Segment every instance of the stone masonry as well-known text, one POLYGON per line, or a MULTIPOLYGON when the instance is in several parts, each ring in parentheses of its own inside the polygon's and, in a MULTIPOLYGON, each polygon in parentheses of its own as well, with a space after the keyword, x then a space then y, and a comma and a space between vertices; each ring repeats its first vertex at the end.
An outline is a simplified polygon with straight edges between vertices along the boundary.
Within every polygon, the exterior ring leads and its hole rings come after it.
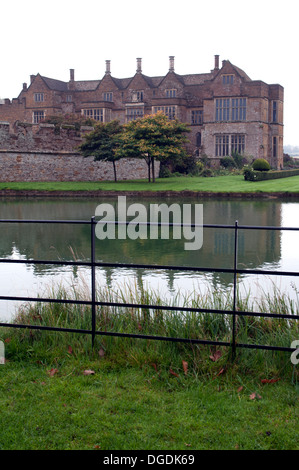
MULTIPOLYGON (((0 139, 1 143, 0 156, 0 181, 6 182, 17 181, 93 181, 114 180, 113 164, 109 162, 95 162, 93 157, 85 158, 75 150, 81 142, 84 134, 93 129, 85 127, 77 131, 71 127, 60 129, 59 134, 55 130, 55 126, 42 124, 35 126, 19 123, 15 125, 14 132, 10 132, 9 123, 0 122, 0 139)), ((118 180, 147 178, 148 172, 146 162, 142 159, 123 159, 116 162, 118 180)), ((156 174, 158 177, 159 166, 157 162, 156 167, 156 174)))
MULTIPOLYGON (((227 60, 223 60, 220 66, 219 56, 215 55, 213 68, 210 72, 180 75, 175 72, 174 57, 169 56, 169 68, 166 75, 151 77, 142 73, 142 58, 137 58, 136 73, 128 78, 117 78, 112 75, 110 59, 106 61, 106 69, 102 78, 84 81, 75 80, 75 70, 70 68, 69 81, 61 81, 37 74, 30 77, 30 84, 24 83, 18 97, 12 100, 6 99, 0 101, 0 121, 6 121, 15 132, 15 144, 19 146, 26 135, 29 146, 30 127, 20 130, 20 126, 15 126, 17 121, 34 125, 42 123, 49 116, 70 114, 92 119, 99 122, 108 122, 115 119, 122 124, 146 115, 162 111, 171 119, 176 118, 190 125, 188 150, 190 154, 209 157, 216 166, 222 157, 230 155, 235 152, 254 158, 266 158, 273 168, 281 168, 283 164, 283 120, 284 88, 278 84, 268 84, 260 80, 253 80, 242 70, 227 60)), ((53 150, 70 151, 66 149, 63 135, 53 137, 53 150)), ((51 128, 41 127, 36 133, 34 141, 47 134, 53 134, 51 128)), ((73 130, 64 130, 64 135, 71 145, 73 130)), ((0 149, 6 149, 5 143, 0 136, 0 149)), ((44 150, 50 150, 47 146, 44 150)))

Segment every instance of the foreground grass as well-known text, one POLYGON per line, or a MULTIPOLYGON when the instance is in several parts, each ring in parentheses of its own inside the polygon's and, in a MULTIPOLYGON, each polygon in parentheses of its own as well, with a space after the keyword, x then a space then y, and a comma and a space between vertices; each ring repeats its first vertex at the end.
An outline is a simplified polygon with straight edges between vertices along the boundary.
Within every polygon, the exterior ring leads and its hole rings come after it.
MULTIPOLYGON (((233 362, 229 348, 186 344, 152 340, 98 336, 93 350, 88 335, 22 329, 2 328, 0 338, 5 344, 6 363, 0 366, 0 406, 1 412, 0 449, 147 450, 173 450, 268 449, 285 450, 298 449, 298 372, 292 364, 288 353, 246 349, 239 351, 233 362)), ((107 307, 98 310, 97 330, 106 331, 158 334, 222 340, 230 338, 230 322, 221 315, 174 313, 158 311, 154 314, 147 309, 127 309, 107 307)), ((25 306, 18 312, 17 323, 90 329, 90 311, 84 307, 39 303, 25 306)), ((297 322, 289 322, 274 318, 262 320, 248 316, 246 320, 237 319, 238 341, 289 346, 291 340, 297 339, 299 333, 297 322)), ((155 293, 122 288, 121 294, 105 290, 98 291, 98 297, 105 301, 126 300, 138 303, 163 302, 155 293)), ((298 313, 298 307, 278 293, 272 297, 263 299, 261 307, 281 313, 288 312, 298 313)), ((212 293, 206 297, 184 299, 194 306, 229 308, 229 299, 218 293, 212 293)), ((52 294, 61 299, 71 296, 61 288, 52 294)), ((239 309, 250 308, 248 300, 237 299, 239 309)))
POLYGON ((291 383, 282 381, 262 386, 259 376, 250 380, 241 373, 235 374, 233 369, 224 376, 202 380, 180 373, 177 377, 164 370, 156 370, 148 364, 136 368, 123 361, 117 362, 101 358, 65 357, 62 350, 60 355, 47 364, 29 360, 20 361, 12 359, 1 367, 0 392, 1 422, 0 435, 0 450, 177 450, 190 451, 207 449, 244 450, 298 450, 298 394, 291 383), (93 371, 93 375, 84 375, 85 370, 93 371))
POLYGON ((243 175, 226 175, 207 178, 203 177, 182 177, 158 178, 155 183, 149 183, 145 180, 124 181, 114 182, 110 181, 104 182, 10 182, 8 183, 0 182, 0 189, 47 191, 94 191, 98 190, 107 191, 172 191, 200 191, 220 193, 231 193, 238 192, 245 193, 256 192, 258 193, 271 192, 299 193, 299 176, 296 176, 274 180, 255 182, 245 181, 243 175))

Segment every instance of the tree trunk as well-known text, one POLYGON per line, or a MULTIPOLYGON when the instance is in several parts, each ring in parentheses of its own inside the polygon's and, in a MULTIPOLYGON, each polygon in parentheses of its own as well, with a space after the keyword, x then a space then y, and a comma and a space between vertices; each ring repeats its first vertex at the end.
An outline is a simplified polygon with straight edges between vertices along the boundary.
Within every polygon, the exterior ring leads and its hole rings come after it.
POLYGON ((155 182, 155 167, 154 162, 154 158, 153 156, 151 160, 152 164, 152 181, 155 182))
POLYGON ((151 180, 151 160, 149 157, 146 159, 148 166, 148 181, 150 184, 151 180))
POLYGON ((116 169, 115 161, 113 159, 113 163, 112 161, 113 165, 114 175, 114 181, 117 182, 117 178, 116 169))

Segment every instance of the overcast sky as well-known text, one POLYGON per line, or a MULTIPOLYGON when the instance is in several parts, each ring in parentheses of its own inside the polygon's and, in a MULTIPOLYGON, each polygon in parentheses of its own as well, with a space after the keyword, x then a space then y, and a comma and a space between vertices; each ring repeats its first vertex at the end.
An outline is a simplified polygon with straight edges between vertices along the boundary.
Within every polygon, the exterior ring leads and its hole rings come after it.
POLYGON ((111 60, 111 74, 118 78, 132 77, 136 71, 136 57, 142 58, 142 72, 150 76, 164 75, 168 72, 170 55, 175 56, 175 70, 178 74, 205 73, 214 68, 214 55, 220 55, 220 61, 227 59, 245 71, 250 78, 271 84, 278 83, 284 87, 285 96, 284 113, 284 145, 299 145, 299 134, 297 130, 297 110, 299 102, 298 71, 298 18, 295 0, 252 0, 245 2, 238 0, 213 0, 204 2, 199 0, 112 0, 108 2, 99 0, 53 0, 46 2, 39 0, 15 0, 9 3, 2 0, 0 4, 0 30, 1 52, 0 98, 13 98, 19 95, 23 82, 30 83, 30 75, 36 73, 65 81, 69 81, 69 69, 75 69, 75 80, 101 79, 105 72, 105 60, 111 60))

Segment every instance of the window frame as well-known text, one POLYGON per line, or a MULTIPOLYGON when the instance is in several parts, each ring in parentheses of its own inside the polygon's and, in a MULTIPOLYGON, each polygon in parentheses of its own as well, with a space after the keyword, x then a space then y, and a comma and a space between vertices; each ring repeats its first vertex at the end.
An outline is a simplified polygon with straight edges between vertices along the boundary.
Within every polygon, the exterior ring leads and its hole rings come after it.
POLYGON ((106 102, 113 102, 113 92, 103 92, 103 100, 106 102))
POLYGON ((46 115, 44 110, 34 110, 32 116, 32 120, 33 124, 38 124, 43 120, 44 120, 46 115))
POLYGON ((165 90, 165 94, 166 98, 176 98, 177 96, 177 89, 173 88, 169 89, 167 89, 165 90))
POLYGON ((278 140, 277 136, 273 136, 272 143, 272 154, 273 158, 277 158, 278 152, 278 140))
POLYGON ((89 118, 93 119, 98 122, 106 123, 111 121, 111 110, 106 108, 82 108, 81 111, 81 115, 87 118, 89 118))
POLYGON ((203 123, 203 110, 191 110, 191 124, 194 125, 202 125, 203 123))
POLYGON ((247 97, 236 97, 232 98, 215 98, 215 122, 235 122, 239 121, 244 122, 247 120, 247 97))
POLYGON ((223 74, 222 77, 222 85, 233 85, 234 83, 234 75, 232 74, 223 74))
POLYGON ((227 156, 231 156, 233 152, 237 152, 242 155, 246 154, 245 153, 246 145, 246 138, 245 134, 241 133, 240 134, 234 133, 235 134, 230 134, 224 133, 226 134, 215 134, 215 157, 218 157, 222 158, 227 156))
POLYGON ((272 102, 272 121, 273 123, 277 123, 278 121, 278 110, 277 101, 275 100, 273 101, 272 102))
POLYGON ((153 114, 157 114, 157 112, 161 111, 167 116, 169 120, 173 120, 176 119, 177 115, 177 106, 168 106, 162 105, 160 106, 153 106, 153 108, 152 110, 153 114))
POLYGON ((45 96, 43 92, 38 92, 34 93, 34 101, 37 103, 44 102, 45 100, 45 96))
POLYGON ((245 134, 231 134, 231 154, 234 152, 236 152, 242 155, 245 153, 245 134))
POLYGON ((144 108, 139 106, 130 106, 126 108, 126 122, 130 122, 137 119, 145 117, 144 116, 144 108))

